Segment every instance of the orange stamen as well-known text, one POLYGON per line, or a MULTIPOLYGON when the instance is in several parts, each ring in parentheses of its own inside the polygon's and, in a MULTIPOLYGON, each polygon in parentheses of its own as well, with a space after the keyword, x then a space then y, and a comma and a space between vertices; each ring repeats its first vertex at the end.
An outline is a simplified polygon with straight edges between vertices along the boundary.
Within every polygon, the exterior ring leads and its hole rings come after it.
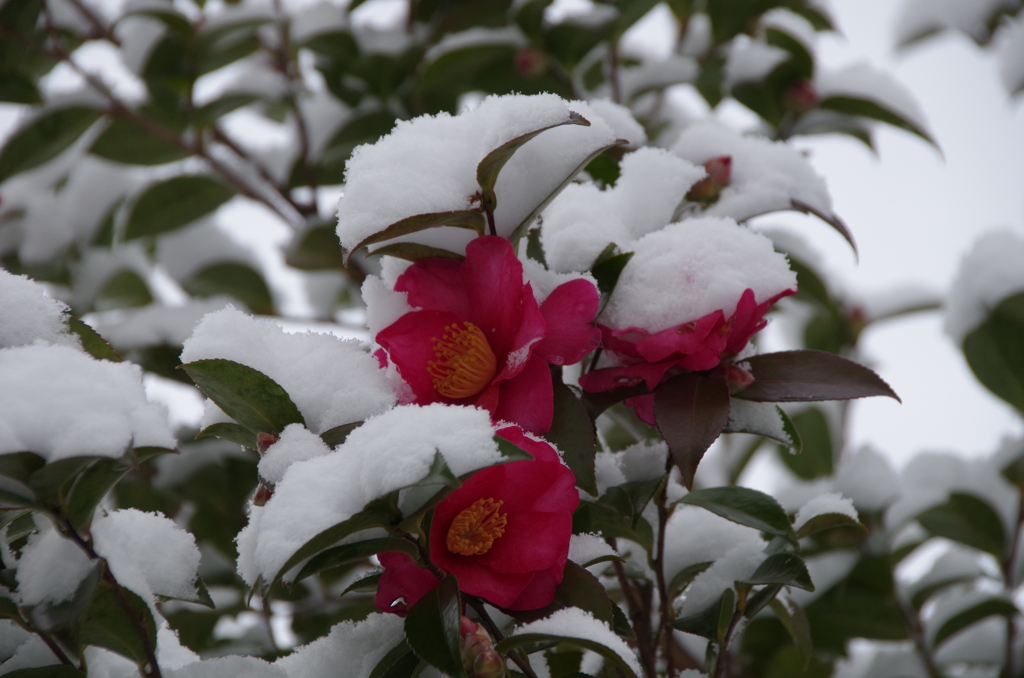
POLYGON ((507 514, 497 512, 504 501, 494 501, 492 497, 478 500, 457 515, 450 526, 446 540, 447 547, 450 552, 460 555, 481 555, 489 551, 495 540, 504 534, 507 523, 507 514))
POLYGON ((496 358, 483 332, 469 321, 446 326, 444 335, 440 339, 436 337, 432 338, 433 348, 436 360, 428 362, 427 371, 433 378, 433 386, 443 396, 454 399, 467 398, 478 394, 489 384, 495 373, 497 364, 496 358))

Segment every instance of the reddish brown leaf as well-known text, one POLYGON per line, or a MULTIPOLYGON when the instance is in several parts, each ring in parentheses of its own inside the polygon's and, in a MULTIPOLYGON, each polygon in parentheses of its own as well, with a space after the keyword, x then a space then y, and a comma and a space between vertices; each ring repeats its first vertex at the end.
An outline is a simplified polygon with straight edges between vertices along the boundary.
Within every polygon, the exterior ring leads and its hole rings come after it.
POLYGON ((677 376, 659 385, 655 391, 655 416, 658 428, 668 444, 672 458, 681 471, 683 482, 691 490, 697 468, 705 452, 718 437, 728 422, 730 403, 728 388, 724 381, 690 373, 677 376))
POLYGON ((813 350, 795 350, 760 355, 744 360, 755 379, 752 385, 734 396, 754 401, 781 402, 835 400, 842 400, 874 396, 888 396, 902 402, 890 386, 871 370, 859 364, 828 352, 813 350))

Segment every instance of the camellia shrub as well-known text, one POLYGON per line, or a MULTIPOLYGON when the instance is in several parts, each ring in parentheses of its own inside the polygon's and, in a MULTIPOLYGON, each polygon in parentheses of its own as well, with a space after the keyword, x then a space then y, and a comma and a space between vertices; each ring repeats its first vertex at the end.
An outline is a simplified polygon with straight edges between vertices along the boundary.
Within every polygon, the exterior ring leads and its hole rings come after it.
MULTIPOLYGON (((938 305, 917 298, 876 313, 837 294, 795 237, 761 228, 760 216, 790 209, 814 216, 855 246, 852 232, 833 210, 824 180, 789 140, 800 134, 848 134, 870 146, 873 126, 886 123, 933 142, 912 100, 887 76, 860 66, 820 73, 813 56, 816 33, 836 29, 818 2, 462 0, 396 3, 8 0, 0 4, 0 99, 21 109, 0 156, 0 673, 20 678, 127 677, 569 678, 1020 675, 1024 642, 1018 632, 1024 442, 1010 440, 989 459, 970 463, 947 455, 921 455, 899 473, 876 451, 843 449, 848 400, 897 394, 863 362, 857 342, 865 326, 938 305), (672 95, 679 91, 746 106, 761 122, 752 132, 686 116, 672 95), (671 52, 657 57, 628 50, 638 22, 660 19, 678 35, 671 52), (739 483, 752 458, 769 454, 789 486, 777 498, 739 483), (176 424, 151 394, 172 388, 202 401, 202 416, 176 424), (790 350, 763 351, 758 335, 772 319, 796 330, 790 350), (336 336, 356 324, 361 341, 336 336)), ((992 392, 1024 413, 1024 240, 994 232, 966 257, 945 320, 976 376, 992 392)), ((988 2, 984 19, 994 26, 1020 4, 988 2)), ((912 25, 928 25, 928 7, 911 4, 912 25)))

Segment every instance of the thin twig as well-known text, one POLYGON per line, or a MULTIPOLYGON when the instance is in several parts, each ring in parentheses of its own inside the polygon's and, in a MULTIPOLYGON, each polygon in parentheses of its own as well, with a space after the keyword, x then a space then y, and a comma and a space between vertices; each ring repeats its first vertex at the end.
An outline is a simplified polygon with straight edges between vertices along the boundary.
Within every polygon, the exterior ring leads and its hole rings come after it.
POLYGON ((81 0, 68 0, 88 21, 92 26, 96 34, 106 40, 119 47, 121 46, 121 42, 93 11, 81 0))
POLYGON ((610 42, 608 49, 609 63, 609 77, 612 99, 616 103, 622 104, 622 95, 619 74, 619 62, 618 43, 617 39, 610 42))
MULTIPOLYGON (((658 640, 656 636, 652 637, 648 608, 641 596, 630 581, 621 562, 614 560, 612 564, 614 569, 626 602, 636 638, 636 644, 645 675, 652 677, 656 675, 656 647, 658 640)), ((615 548, 614 540, 607 539, 608 544, 615 548)))
MULTIPOLYGON (((1019 493, 1017 522, 1014 532, 1012 542, 1001 563, 1003 572, 1004 584, 1007 590, 1012 592, 1014 588, 1014 578, 1016 567, 1016 555, 1020 546, 1021 534, 1024 527, 1024 488, 1018 488, 1019 493)), ((1015 675, 1015 652, 1014 648, 1017 634, 1017 622, 1016 615, 1009 615, 1006 620, 1007 630, 1004 664, 1004 675, 1011 678, 1015 675)))
MULTIPOLYGON (((667 481, 659 491, 656 498, 656 506, 658 518, 657 551, 653 562, 661 610, 658 632, 658 636, 663 644, 663 652, 666 663, 666 670, 668 678, 672 678, 675 672, 673 647, 673 623, 672 602, 669 596, 664 574, 664 553, 667 521, 670 513, 667 504, 667 481)), ((667 472, 671 472, 672 460, 671 455, 667 461, 667 472)))
POLYGON ((63 651, 51 637, 43 631, 33 629, 33 631, 47 646, 56 657, 57 657, 61 664, 75 667, 74 663, 69 659, 63 651))
MULTIPOLYGON (((500 630, 490 617, 486 610, 482 601, 475 597, 466 595, 466 599, 469 604, 480 616, 481 620, 489 633, 491 634, 496 642, 500 642, 504 637, 500 630)), ((509 657, 520 669, 528 678, 538 678, 532 668, 527 657, 520 653, 518 648, 509 653, 509 657)))
POLYGON ((724 637, 724 643, 719 649, 715 669, 713 674, 714 678, 723 678, 726 674, 729 659, 728 648, 734 633, 743 616, 742 611, 736 610, 724 637))

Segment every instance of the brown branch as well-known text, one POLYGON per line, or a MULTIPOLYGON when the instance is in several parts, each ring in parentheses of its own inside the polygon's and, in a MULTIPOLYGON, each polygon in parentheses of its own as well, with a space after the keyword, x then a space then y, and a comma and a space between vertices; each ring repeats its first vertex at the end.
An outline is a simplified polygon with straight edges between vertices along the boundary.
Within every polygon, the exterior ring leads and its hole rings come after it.
MULTIPOLYGON (((1005 588, 1012 593, 1014 586, 1014 575, 1016 568, 1016 555, 1020 546, 1021 534, 1024 527, 1024 488, 1018 488, 1019 492, 1017 523, 1015 527, 1012 542, 1001 563, 1005 588)), ((1016 615, 1011 614, 1006 618, 1007 630, 1003 674, 1012 678, 1015 674, 1015 654, 1014 647, 1018 630, 1016 615)))
MULTIPOLYGON (((663 645, 663 652, 666 663, 666 674, 668 678, 672 678, 675 672, 674 652, 672 648, 674 641, 672 622, 673 621, 672 602, 669 596, 664 574, 664 553, 667 521, 670 514, 667 504, 667 479, 656 498, 656 506, 658 518, 657 550, 653 563, 661 610, 658 632, 657 636, 663 645)), ((667 462, 667 472, 671 472, 672 460, 670 455, 667 462)))
POLYGON ((77 668, 74 663, 70 660, 59 646, 48 634, 40 630, 31 629, 44 643, 58 659, 61 664, 71 666, 77 668))
POLYGON ((93 11, 81 0, 68 0, 87 20, 91 24, 96 35, 110 42, 116 46, 121 47, 121 42, 93 11))
MULTIPOLYGON (((644 672, 648 676, 653 678, 656 674, 657 637, 652 637, 652 632, 647 602, 631 583, 621 562, 613 561, 613 566, 629 612, 629 616, 636 636, 636 646, 644 672)), ((606 539, 610 546, 615 549, 614 539, 606 539)))

